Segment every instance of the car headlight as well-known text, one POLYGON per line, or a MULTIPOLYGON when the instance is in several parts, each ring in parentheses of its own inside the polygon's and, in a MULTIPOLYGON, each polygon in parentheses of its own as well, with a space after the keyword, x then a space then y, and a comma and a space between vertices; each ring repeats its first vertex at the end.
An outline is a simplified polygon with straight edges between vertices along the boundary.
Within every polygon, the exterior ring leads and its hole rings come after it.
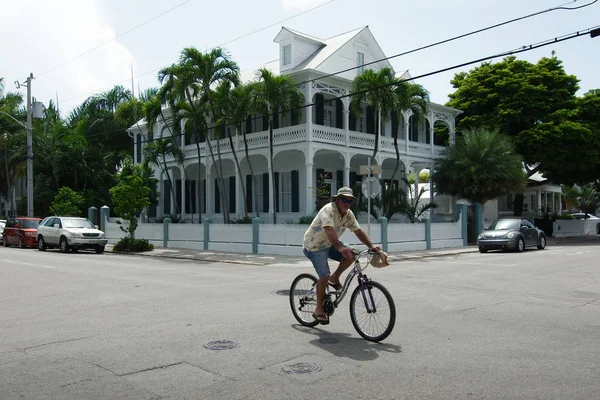
POLYGON ((514 232, 510 232, 507 234, 507 238, 511 238, 510 239, 514 238, 515 235, 514 232))
POLYGON ((484 238, 484 234, 482 233, 481 232, 478 236, 478 239, 483 239, 484 238))

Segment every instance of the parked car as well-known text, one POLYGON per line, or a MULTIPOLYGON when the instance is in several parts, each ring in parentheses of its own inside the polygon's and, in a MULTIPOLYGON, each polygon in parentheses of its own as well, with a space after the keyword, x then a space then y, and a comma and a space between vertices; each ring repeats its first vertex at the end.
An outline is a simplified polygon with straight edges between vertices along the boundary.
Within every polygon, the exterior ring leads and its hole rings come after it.
POLYGON ((3 229, 3 246, 7 247, 11 245, 17 245, 21 248, 30 247, 37 247, 37 228, 42 218, 20 217, 8 219, 3 229))
POLYGON ((0 220, 0 243, 3 244, 3 232, 6 222, 6 220, 0 220))
POLYGON ((532 224, 528 219, 522 218, 503 218, 495 221, 480 234, 477 240, 479 251, 483 253, 493 249, 510 250, 521 252, 527 247, 536 247, 543 250, 546 246, 546 237, 543 231, 532 224))
POLYGON ((95 225, 86 218, 52 216, 46 218, 41 222, 37 232, 37 243, 39 251, 44 251, 48 248, 53 248, 57 247, 64 253, 81 249, 93 249, 99 254, 104 252, 107 241, 104 233, 95 225))
POLYGON ((596 223, 596 230, 597 234, 600 234, 600 217, 597 216, 592 214, 587 214, 587 217, 585 213, 572 213, 571 216, 572 216, 576 219, 582 219, 597 220, 596 223))

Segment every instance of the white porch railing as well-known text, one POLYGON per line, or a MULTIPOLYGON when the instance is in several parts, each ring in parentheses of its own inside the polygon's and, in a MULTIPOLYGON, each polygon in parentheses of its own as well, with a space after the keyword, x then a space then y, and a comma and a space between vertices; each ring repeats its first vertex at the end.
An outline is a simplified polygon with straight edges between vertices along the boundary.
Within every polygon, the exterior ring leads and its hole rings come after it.
POLYGON ((345 145, 346 141, 345 139, 346 135, 344 130, 336 128, 317 125, 313 127, 313 140, 317 141, 340 145, 345 145))

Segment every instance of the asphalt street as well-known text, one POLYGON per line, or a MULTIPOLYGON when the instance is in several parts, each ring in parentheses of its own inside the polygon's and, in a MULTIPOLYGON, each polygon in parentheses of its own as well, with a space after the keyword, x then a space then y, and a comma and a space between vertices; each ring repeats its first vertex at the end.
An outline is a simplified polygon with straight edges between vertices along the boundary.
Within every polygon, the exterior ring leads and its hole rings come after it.
POLYGON ((600 248, 597 241, 585 243, 555 243, 543 251, 440 254, 436 257, 395 259, 390 268, 366 270, 369 276, 387 286, 394 298, 398 313, 395 329, 383 343, 369 343, 356 334, 349 317, 348 296, 327 325, 309 329, 296 324, 285 292, 296 274, 312 271, 307 259, 295 258, 269 258, 270 262, 224 262, 163 257, 145 257, 111 254, 42 252, 12 248, 0 248, 0 399, 281 399, 316 398, 349 399, 597 399, 600 392, 600 248), (231 349, 213 350, 206 346, 229 344, 231 349))

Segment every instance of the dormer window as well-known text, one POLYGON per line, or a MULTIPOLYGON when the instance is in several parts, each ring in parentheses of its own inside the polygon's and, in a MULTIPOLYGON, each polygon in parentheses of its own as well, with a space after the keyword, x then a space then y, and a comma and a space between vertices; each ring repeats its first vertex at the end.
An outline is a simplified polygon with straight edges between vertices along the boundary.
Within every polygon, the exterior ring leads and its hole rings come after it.
POLYGON ((356 61, 357 71, 357 75, 361 74, 365 69, 364 65, 365 63, 365 57, 364 53, 360 52, 357 52, 356 55, 356 61))
POLYGON ((291 52, 291 44, 288 44, 283 46, 283 65, 285 66, 290 65, 292 61, 291 52))

